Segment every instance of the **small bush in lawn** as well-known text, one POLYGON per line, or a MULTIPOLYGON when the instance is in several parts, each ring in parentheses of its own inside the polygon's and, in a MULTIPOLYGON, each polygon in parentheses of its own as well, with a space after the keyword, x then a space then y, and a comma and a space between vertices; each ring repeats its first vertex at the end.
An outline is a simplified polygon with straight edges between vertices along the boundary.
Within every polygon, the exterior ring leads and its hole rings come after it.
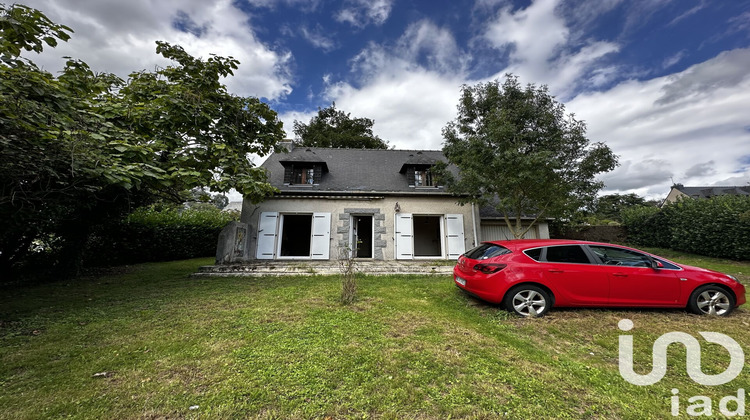
POLYGON ((357 297, 356 270, 356 263, 350 250, 348 247, 340 250, 339 263, 341 272, 342 286, 341 302, 346 305, 350 304, 356 301, 357 297))

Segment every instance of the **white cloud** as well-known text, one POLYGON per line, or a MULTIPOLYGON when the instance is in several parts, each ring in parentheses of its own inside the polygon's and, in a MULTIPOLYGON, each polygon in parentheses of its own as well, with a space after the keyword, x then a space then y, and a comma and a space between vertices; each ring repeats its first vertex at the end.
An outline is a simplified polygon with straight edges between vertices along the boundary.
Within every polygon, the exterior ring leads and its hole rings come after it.
POLYGON ((669 26, 675 25, 684 19, 698 12, 706 7, 707 3, 703 0, 699 4, 678 16, 673 19, 668 25, 669 26))
POLYGON ((231 91, 238 94, 278 99, 292 91, 287 67, 291 58, 289 53, 273 51, 256 38, 245 14, 234 6, 230 0, 211 2, 196 0, 168 0, 156 2, 145 0, 131 0, 126 2, 115 0, 28 0, 26 4, 41 10, 55 22, 66 24, 76 31, 69 42, 60 44, 57 48, 45 50, 42 55, 29 57, 49 71, 59 71, 64 63, 62 56, 69 56, 85 61, 96 71, 112 72, 124 78, 132 71, 151 70, 156 66, 166 66, 168 62, 155 54, 155 41, 160 40, 180 45, 189 53, 197 57, 207 58, 210 53, 225 56, 232 56, 241 61, 240 68, 226 82, 231 91), (176 29, 176 22, 192 29, 189 33, 176 29))
POLYGON ((393 0, 348 0, 345 7, 340 10, 334 17, 338 22, 347 23, 358 28, 362 28, 371 24, 378 26, 383 24, 389 17, 392 7, 393 0))
MULTIPOLYGON (((406 149, 440 149, 442 141, 441 131, 447 122, 455 118, 460 89, 466 79, 463 71, 464 59, 450 31, 439 27, 429 20, 421 20, 410 25, 402 36, 392 45, 371 44, 351 60, 352 70, 359 77, 355 82, 334 81, 330 75, 326 75, 326 101, 335 102, 338 109, 351 113, 353 117, 365 117, 375 120, 373 132, 397 148, 406 149)), ((307 122, 316 112, 281 114, 288 136, 292 135, 292 121, 297 120, 307 122)))
POLYGON ((310 29, 305 26, 301 27, 300 31, 302 35, 311 45, 324 51, 325 52, 329 52, 337 48, 336 42, 331 38, 325 35, 323 28, 318 24, 314 29, 310 29))
POLYGON ((692 178, 697 177, 708 176, 716 174, 715 163, 715 161, 711 160, 710 161, 696 164, 689 168, 685 173, 685 178, 692 178))
POLYGON ((684 72, 670 78, 671 82, 663 87, 664 95, 658 100, 662 103, 667 103, 690 97, 694 98, 701 96, 710 95, 720 88, 734 87, 747 77, 750 66, 750 49, 738 49, 723 52, 714 59, 693 66, 684 72))
POLYGON ((573 94, 580 85, 599 85, 603 83, 602 73, 588 74, 599 60, 608 54, 618 51, 619 45, 610 42, 591 40, 580 41, 572 35, 563 18, 558 13, 559 0, 537 0, 524 9, 514 11, 510 6, 502 8, 494 19, 489 23, 483 36, 486 41, 496 49, 509 52, 510 65, 497 75, 509 72, 519 75, 524 81, 548 85, 552 92, 564 98, 573 94))
POLYGON ((675 176, 674 182, 702 185, 740 181, 748 178, 750 170, 742 166, 741 157, 750 155, 750 132, 745 128, 748 124, 746 109, 750 109, 750 76, 742 65, 750 59, 750 48, 724 53, 672 76, 643 81, 626 81, 605 92, 593 92, 580 95, 566 104, 567 109, 588 123, 588 137, 593 141, 604 141, 621 157, 622 167, 602 177, 607 183, 607 190, 630 191, 653 196, 666 195, 671 181, 667 175, 675 176))
POLYGON ((452 34, 448 29, 439 27, 427 19, 410 24, 398 42, 398 48, 400 55, 410 62, 417 63, 423 55, 426 60, 426 67, 444 73, 463 70, 464 59, 452 34))
POLYGON ((390 72, 380 73, 366 85, 358 89, 347 83, 341 83, 331 86, 328 92, 330 98, 335 100, 337 107, 350 113, 356 117, 366 117, 375 120, 373 132, 399 149, 440 149, 442 140, 441 129, 447 122, 455 117, 455 108, 458 100, 461 81, 452 79, 421 69, 392 68, 390 72))
POLYGON ((682 50, 666 58, 663 62, 662 67, 663 69, 667 69, 678 63, 686 56, 687 56, 687 50, 682 50))
POLYGON ((620 162, 620 166, 610 173, 604 174, 601 178, 605 183, 608 190, 624 191, 647 187, 670 181, 674 174, 671 169, 671 165, 669 161, 661 159, 645 159, 638 161, 627 160, 620 162))

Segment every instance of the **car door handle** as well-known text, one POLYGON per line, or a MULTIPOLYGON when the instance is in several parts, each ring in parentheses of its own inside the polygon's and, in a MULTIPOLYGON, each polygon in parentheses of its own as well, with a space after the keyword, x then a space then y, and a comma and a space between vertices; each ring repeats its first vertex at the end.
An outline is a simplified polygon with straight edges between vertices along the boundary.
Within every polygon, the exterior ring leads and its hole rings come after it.
POLYGON ((553 269, 549 269, 548 272, 553 273, 561 273, 565 272, 563 270, 553 269))
POLYGON ((615 277, 627 277, 627 274, 619 273, 613 273, 612 275, 615 277))

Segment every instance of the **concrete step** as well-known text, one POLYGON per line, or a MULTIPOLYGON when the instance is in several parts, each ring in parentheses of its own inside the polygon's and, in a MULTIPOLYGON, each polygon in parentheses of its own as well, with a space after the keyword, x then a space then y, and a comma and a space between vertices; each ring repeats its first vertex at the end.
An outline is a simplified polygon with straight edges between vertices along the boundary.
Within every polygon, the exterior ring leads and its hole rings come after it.
MULTIPOLYGON (((241 264, 202 266, 194 276, 278 276, 301 275, 338 275, 343 272, 338 262, 322 261, 313 262, 309 261, 274 261, 272 262, 257 262, 241 264)), ((423 261, 400 262, 388 261, 365 261, 356 263, 355 270, 359 273, 374 275, 410 274, 419 275, 451 275, 453 268, 452 262, 442 261, 437 262, 423 261)))

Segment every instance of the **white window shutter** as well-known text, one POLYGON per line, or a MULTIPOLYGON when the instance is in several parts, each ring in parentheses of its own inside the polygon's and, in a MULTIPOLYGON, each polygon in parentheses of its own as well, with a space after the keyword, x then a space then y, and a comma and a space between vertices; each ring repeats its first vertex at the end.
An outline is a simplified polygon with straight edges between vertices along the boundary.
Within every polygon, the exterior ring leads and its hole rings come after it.
POLYGON ((413 259, 413 219, 412 214, 406 213, 395 213, 395 249, 396 259, 413 259))
POLYGON ((463 214, 446 214, 447 251, 448 259, 458 259, 459 256, 465 252, 465 244, 464 231, 463 214))
POLYGON ((330 241, 331 219, 331 213, 313 213, 312 245, 311 258, 313 259, 328 260, 330 257, 330 241))
POLYGON ((256 259, 274 259, 275 241, 277 235, 278 217, 278 212, 262 212, 259 217, 257 241, 256 259))

